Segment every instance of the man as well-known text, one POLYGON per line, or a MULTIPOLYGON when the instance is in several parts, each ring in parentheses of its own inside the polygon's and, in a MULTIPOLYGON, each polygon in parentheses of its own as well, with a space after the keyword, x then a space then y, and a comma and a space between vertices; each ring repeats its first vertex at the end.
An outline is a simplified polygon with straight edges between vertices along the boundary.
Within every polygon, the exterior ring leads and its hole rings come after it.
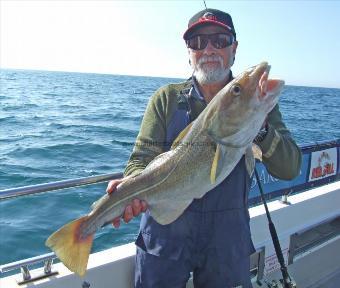
MULTIPOLYGON (((247 200, 251 180, 243 157, 231 173, 223 182, 200 199, 195 199, 180 217, 169 225, 160 225, 151 217, 147 210, 147 203, 136 199, 126 209, 123 217, 126 222, 143 212, 139 236, 136 241, 137 248, 135 278, 135 287, 154 288, 175 288, 184 287, 192 271, 195 287, 251 287, 249 268, 249 256, 254 250, 250 234, 247 200)), ((171 144, 185 127, 199 115, 211 100, 232 78, 231 67, 234 63, 237 47, 236 34, 230 14, 214 9, 207 9, 197 13, 190 19, 188 28, 183 37, 188 48, 189 61, 193 69, 193 77, 183 83, 168 85, 159 89, 152 97, 147 107, 136 143, 124 173, 126 177, 135 175, 142 171, 157 155, 170 149, 171 144)), ((263 152, 263 162, 273 176, 283 179, 291 179, 298 174, 301 163, 301 153, 282 121, 278 105, 268 115, 267 120, 255 140, 263 152)), ((124 179, 111 181, 106 191, 111 194, 124 179)), ((118 227, 121 219, 115 219, 114 226, 118 227)))

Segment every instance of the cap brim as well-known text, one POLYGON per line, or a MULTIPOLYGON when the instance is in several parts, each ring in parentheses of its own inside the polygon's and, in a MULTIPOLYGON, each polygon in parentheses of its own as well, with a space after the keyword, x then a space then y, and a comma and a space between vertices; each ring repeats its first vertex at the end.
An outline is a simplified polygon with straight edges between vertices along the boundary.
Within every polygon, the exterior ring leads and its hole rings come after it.
POLYGON ((209 24, 211 25, 211 24, 225 28, 227 31, 234 35, 234 33, 230 26, 229 26, 225 24, 220 22, 207 19, 208 20, 198 22, 189 27, 186 31, 183 36, 183 39, 186 40, 190 37, 187 37, 195 30, 199 27, 202 26, 209 24))

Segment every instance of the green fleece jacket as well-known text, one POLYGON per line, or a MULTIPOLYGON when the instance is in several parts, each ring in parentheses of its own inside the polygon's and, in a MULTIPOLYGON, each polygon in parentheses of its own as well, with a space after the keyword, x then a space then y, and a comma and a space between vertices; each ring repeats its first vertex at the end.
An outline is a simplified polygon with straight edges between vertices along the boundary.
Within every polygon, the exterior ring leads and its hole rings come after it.
MULTIPOLYGON (((134 148, 124 172, 124 176, 134 175, 140 172, 158 155, 165 151, 166 132, 173 115, 176 110, 178 105, 177 96, 179 92, 186 88, 191 88, 191 82, 188 81, 176 84, 170 84, 160 88, 150 99, 145 112, 139 133, 136 140, 134 148)), ((263 153, 263 162, 270 173, 276 178, 288 180, 297 176, 300 170, 302 154, 282 120, 278 104, 269 114, 267 119, 268 123, 268 133, 261 143, 258 143, 263 153)), ((195 119, 204 109, 206 105, 203 101, 196 99, 191 102, 192 118, 195 119)))

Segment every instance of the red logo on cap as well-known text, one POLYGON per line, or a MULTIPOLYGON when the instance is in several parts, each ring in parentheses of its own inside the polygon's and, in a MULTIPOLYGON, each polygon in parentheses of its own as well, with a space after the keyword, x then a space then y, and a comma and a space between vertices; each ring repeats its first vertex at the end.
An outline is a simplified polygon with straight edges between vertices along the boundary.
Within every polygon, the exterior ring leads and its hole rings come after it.
POLYGON ((217 21, 217 17, 211 13, 205 13, 200 19, 200 21, 208 20, 217 21))

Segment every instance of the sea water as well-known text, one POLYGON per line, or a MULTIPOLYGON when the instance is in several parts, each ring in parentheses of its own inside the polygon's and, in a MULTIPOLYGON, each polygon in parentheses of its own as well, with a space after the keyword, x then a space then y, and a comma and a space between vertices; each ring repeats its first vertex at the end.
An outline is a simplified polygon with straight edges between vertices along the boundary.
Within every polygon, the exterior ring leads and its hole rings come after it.
MULTIPOLYGON (((95 74, 16 70, 0 70, 0 190, 17 187, 123 171, 134 143, 149 97, 162 85, 183 81, 179 79, 95 74)), ((44 244, 47 237, 54 231, 66 223, 87 213, 91 204, 105 193, 106 184, 102 183, 85 187, 81 187, 0 201, 0 265, 50 252, 44 244)), ((312 143, 340 138, 340 89, 286 86, 280 100, 280 108, 284 121, 298 144, 312 143)), ((119 230, 108 226, 98 232, 95 237, 93 251, 98 251, 135 240, 138 229, 138 219, 134 219, 128 225, 122 224, 119 230)))

